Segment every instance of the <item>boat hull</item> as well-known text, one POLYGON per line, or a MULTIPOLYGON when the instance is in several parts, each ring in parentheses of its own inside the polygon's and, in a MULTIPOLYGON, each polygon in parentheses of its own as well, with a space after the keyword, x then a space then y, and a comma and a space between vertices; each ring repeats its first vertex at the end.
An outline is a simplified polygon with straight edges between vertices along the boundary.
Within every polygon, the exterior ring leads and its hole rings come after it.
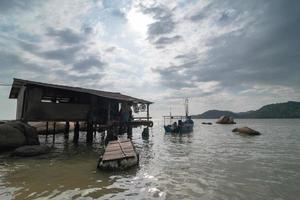
POLYGON ((168 133, 188 133, 193 131, 193 128, 194 124, 185 124, 181 126, 179 126, 175 128, 171 125, 164 126, 165 132, 168 133))

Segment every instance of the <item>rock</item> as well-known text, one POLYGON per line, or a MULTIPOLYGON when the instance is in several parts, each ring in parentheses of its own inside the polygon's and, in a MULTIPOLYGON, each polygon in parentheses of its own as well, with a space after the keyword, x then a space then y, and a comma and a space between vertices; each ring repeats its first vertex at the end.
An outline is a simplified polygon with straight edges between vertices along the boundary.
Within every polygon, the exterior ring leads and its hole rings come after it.
POLYGON ((51 149, 46 145, 25 145, 27 146, 23 146, 16 149, 15 150, 13 153, 13 155, 18 156, 26 157, 39 155, 49 153, 51 149))
POLYGON ((243 127, 241 128, 236 128, 231 131, 233 132, 237 132, 242 134, 253 135, 260 135, 261 133, 257 131, 247 127, 243 127))
POLYGON ((212 125, 212 123, 210 122, 202 122, 202 124, 207 125, 212 125))
POLYGON ((7 124, 1 124, 0 127, 0 148, 1 150, 5 150, 18 147, 26 144, 26 138, 24 134, 19 129, 15 128, 14 127, 7 124))
POLYGON ((217 121, 216 123, 221 124, 237 124, 235 123, 233 118, 228 116, 221 116, 217 121))
POLYGON ((25 123, 20 121, 13 121, 5 123, 17 129, 23 133, 26 139, 26 144, 29 145, 39 145, 40 143, 39 144, 38 134, 36 128, 25 123))
POLYGON ((37 145, 39 144, 39 140, 37 132, 35 128, 23 122, 19 121, 7 121, 6 123, 2 124, 0 124, 0 149, 3 150, 19 147, 25 145, 37 145))

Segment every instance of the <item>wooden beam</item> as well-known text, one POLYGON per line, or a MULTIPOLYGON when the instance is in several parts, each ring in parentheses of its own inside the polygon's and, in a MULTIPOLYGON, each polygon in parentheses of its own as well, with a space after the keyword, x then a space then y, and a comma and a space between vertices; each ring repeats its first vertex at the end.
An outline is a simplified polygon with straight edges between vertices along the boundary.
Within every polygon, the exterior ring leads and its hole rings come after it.
POLYGON ((87 122, 87 127, 86 142, 88 143, 92 143, 93 141, 93 123, 91 122, 87 122))
POLYGON ((56 127, 56 122, 53 122, 53 141, 52 141, 54 145, 55 141, 55 137, 56 127))
POLYGON ((78 143, 79 137, 79 130, 80 128, 78 120, 75 124, 74 128, 74 132, 73 141, 74 143, 78 143))
POLYGON ((147 104, 147 120, 148 122, 150 118, 148 117, 150 117, 149 114, 149 104, 147 104))
POLYGON ((70 125, 68 120, 65 124, 64 138, 67 139, 69 139, 69 133, 70 125))
POLYGON ((49 122, 47 120, 46 125, 46 139, 47 141, 49 130, 49 122))
POLYGON ((108 116, 107 123, 110 124, 111 116, 111 104, 109 100, 108 105, 108 116))

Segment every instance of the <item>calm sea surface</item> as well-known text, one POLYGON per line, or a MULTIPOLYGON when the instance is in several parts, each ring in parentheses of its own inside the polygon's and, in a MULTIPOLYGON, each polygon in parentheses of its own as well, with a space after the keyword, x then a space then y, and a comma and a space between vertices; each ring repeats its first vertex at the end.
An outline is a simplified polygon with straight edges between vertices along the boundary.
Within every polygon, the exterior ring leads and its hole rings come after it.
MULTIPOLYGON (((82 133, 81 143, 75 147, 71 142, 72 134, 69 142, 64 141, 63 136, 57 136, 54 150, 49 155, 31 158, 10 158, 7 153, 0 155, 0 199, 109 199, 218 199, 227 200, 242 199, 252 200, 267 199, 300 199, 300 119, 271 120, 267 119, 260 120, 245 119, 237 120, 237 125, 202 125, 201 122, 212 122, 216 120, 195 120, 194 133, 183 135, 168 135, 164 134, 162 121, 156 121, 148 141, 142 140, 141 135, 142 129, 136 128, 133 140, 140 154, 140 166, 129 171, 111 173, 98 171, 96 168, 99 152, 101 152, 100 139, 98 138, 93 146, 87 146, 84 141, 85 137, 82 133), (261 132, 261 136, 252 137, 239 135, 231 132, 233 128, 239 126, 248 126, 261 132)), ((45 143, 45 137, 40 137, 41 142, 45 143)), ((51 145, 51 136, 47 143, 51 145)))

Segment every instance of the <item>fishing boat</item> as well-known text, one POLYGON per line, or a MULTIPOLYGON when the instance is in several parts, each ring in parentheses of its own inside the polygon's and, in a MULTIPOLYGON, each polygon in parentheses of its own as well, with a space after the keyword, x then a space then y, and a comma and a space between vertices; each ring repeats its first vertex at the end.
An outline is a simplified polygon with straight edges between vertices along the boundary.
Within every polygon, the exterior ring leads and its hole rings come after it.
POLYGON ((185 99, 185 116, 172 116, 171 111, 169 116, 163 116, 164 120, 164 129, 166 133, 188 133, 193 131, 194 123, 190 115, 189 117, 188 106, 188 99, 185 99), (169 120, 169 124, 167 126, 166 124, 166 120, 169 120))

